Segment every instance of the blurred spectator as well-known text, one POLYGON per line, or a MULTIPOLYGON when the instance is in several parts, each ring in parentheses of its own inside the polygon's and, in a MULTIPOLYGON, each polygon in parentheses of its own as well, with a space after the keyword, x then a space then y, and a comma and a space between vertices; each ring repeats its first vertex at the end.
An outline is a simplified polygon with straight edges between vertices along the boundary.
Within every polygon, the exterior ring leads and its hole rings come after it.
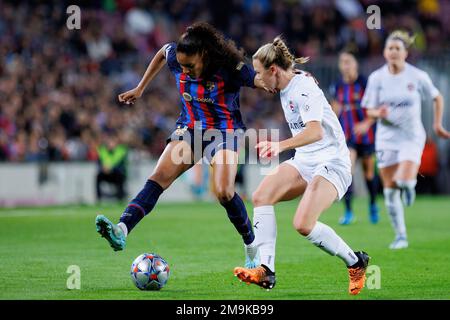
POLYGON ((123 200, 125 197, 125 187, 127 168, 126 169, 127 164, 128 148, 124 145, 119 143, 118 137, 115 133, 105 134, 104 141, 98 148, 98 156, 99 170, 96 181, 97 199, 100 201, 105 195, 101 183, 106 182, 113 185, 116 189, 115 197, 119 200, 123 200))
MULTIPOLYGON (((253 0, 233 0, 222 4, 205 0, 181 1, 157 0, 125 0, 79 1, 82 16, 81 30, 67 30, 66 23, 68 1, 36 1, 22 2, 8 0, 0 2, 0 161, 97 161, 96 146, 104 132, 118 131, 124 143, 144 157, 159 156, 178 116, 180 99, 174 87, 176 83, 168 71, 161 72, 141 100, 132 106, 119 105, 116 95, 135 86, 142 76, 150 59, 165 43, 176 40, 189 24, 199 20, 206 20, 218 26, 227 35, 233 38, 251 56, 262 43, 270 41, 278 34, 284 34, 297 56, 311 56, 313 62, 305 67, 319 66, 332 58, 335 65, 336 53, 351 42, 362 58, 380 57, 385 36, 395 28, 404 28, 417 34, 417 50, 411 50, 410 57, 416 57, 425 52, 439 54, 449 50, 450 26, 450 1, 426 0, 407 1, 403 0, 350 0, 346 1, 310 0, 259 1, 253 0), (367 30, 365 24, 367 5, 379 4, 383 18, 383 30, 367 30)), ((248 128, 280 128, 285 136, 289 134, 280 109, 278 98, 244 89, 242 96, 242 113, 248 128)))

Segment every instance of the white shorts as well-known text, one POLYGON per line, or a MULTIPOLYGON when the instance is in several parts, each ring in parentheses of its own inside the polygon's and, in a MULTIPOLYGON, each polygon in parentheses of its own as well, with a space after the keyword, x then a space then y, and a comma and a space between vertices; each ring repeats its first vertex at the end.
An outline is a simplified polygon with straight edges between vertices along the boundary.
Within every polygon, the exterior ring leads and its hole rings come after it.
POLYGON ((352 181, 351 164, 349 156, 341 158, 333 158, 326 160, 322 160, 318 157, 314 159, 306 159, 300 154, 297 151, 294 157, 284 162, 292 166, 297 169, 303 179, 308 183, 316 176, 321 176, 332 183, 338 192, 337 200, 340 200, 345 194, 352 181))
POLYGON ((403 145, 398 149, 381 149, 376 151, 377 162, 378 168, 383 168, 397 164, 404 161, 411 161, 419 165, 421 164, 421 159, 424 146, 423 145, 413 144, 412 143, 408 145, 403 145))

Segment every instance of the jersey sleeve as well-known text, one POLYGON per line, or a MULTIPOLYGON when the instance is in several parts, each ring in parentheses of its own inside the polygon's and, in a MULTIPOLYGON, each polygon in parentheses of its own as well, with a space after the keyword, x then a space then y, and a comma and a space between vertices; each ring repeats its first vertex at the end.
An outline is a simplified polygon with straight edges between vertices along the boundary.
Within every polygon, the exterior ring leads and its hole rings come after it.
POLYGON ((179 71, 180 67, 176 58, 176 42, 172 42, 167 44, 164 46, 164 54, 166 61, 167 65, 172 73, 174 73, 177 71, 179 71))
POLYGON ((242 62, 236 67, 236 69, 235 84, 239 87, 243 86, 248 87, 255 88, 254 79, 256 75, 256 73, 253 68, 249 65, 242 62))
POLYGON ((436 88, 432 82, 431 78, 429 76, 426 72, 421 72, 420 83, 422 91, 428 94, 434 99, 440 94, 439 90, 436 88))
POLYGON ((307 123, 313 121, 317 121, 321 122, 323 118, 324 109, 324 105, 328 104, 328 103, 323 93, 321 91, 315 92, 310 95, 304 100, 299 102, 299 110, 303 123, 307 123))
POLYGON ((367 85, 365 89, 364 95, 361 101, 361 106, 364 108, 372 109, 377 107, 380 105, 379 96, 378 91, 379 93, 379 87, 376 75, 375 73, 372 73, 369 77, 367 81, 367 85))

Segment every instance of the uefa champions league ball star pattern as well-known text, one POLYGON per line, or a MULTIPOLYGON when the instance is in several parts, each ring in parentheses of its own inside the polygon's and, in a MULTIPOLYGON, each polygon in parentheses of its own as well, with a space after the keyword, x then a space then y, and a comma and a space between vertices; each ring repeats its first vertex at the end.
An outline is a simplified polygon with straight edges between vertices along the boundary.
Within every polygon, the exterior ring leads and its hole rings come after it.
POLYGON ((168 280, 170 272, 169 266, 165 260, 157 254, 151 253, 144 253, 137 257, 133 262, 131 266, 131 273, 130 271, 131 278, 136 287, 142 290, 159 290, 164 287, 168 280))

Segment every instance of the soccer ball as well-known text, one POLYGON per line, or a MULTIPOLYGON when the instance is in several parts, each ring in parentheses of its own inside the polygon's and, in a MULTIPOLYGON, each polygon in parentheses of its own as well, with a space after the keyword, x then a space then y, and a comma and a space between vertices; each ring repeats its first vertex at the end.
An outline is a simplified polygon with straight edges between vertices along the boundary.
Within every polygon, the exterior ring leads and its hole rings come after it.
POLYGON ((144 253, 137 257, 133 262, 131 266, 131 278, 136 287, 142 290, 158 290, 162 288, 167 282, 170 273, 169 266, 165 260, 157 254, 151 253, 144 253))

